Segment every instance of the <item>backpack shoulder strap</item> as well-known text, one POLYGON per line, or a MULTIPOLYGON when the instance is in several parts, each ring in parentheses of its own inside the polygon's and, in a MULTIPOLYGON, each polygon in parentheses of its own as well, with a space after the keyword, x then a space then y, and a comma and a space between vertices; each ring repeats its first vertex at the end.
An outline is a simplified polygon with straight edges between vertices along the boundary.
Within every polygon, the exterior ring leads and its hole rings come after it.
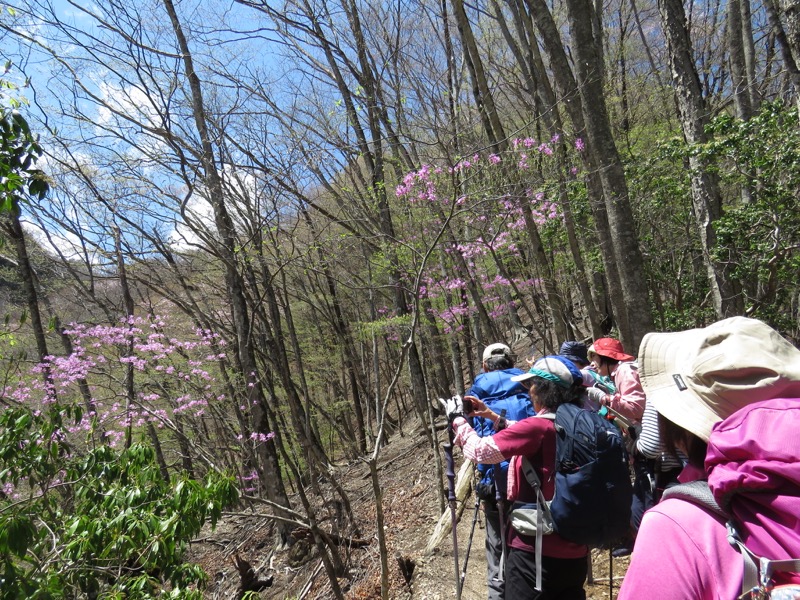
MULTIPOLYGON (((541 488, 541 482, 530 461, 526 456, 521 456, 521 468, 530 486, 535 489, 538 495, 542 495, 541 488)), ((548 412, 548 413, 535 415, 535 418, 537 418, 549 420, 555 423, 556 415, 553 413, 548 412)))
POLYGON ((718 504, 714 498, 707 481, 703 480, 699 480, 666 488, 663 493, 662 499, 672 498, 676 498, 684 500, 708 509, 716 515, 728 521, 730 517, 718 504))
MULTIPOLYGON (((741 540, 736 524, 728 513, 720 507, 714 498, 707 481, 702 480, 673 486, 664 490, 662 501, 669 498, 677 498, 705 508, 725 521, 727 532, 727 539, 730 545, 742 555, 744 569, 741 592, 742 596, 759 587, 759 574, 770 577, 773 569, 761 562, 765 560, 758 557, 747 548, 741 540), (764 569, 769 569, 765 573, 764 569)), ((774 565, 777 561, 765 561, 774 565)))
POLYGON ((538 492, 541 488, 541 481, 527 456, 521 456, 521 464, 522 470, 528 482, 532 488, 538 492))
POLYGON ((537 497, 537 524, 534 549, 536 560, 536 570, 535 575, 536 579, 535 590, 542 590, 543 573, 542 566, 543 534, 543 520, 546 518, 549 523, 552 523, 552 514, 551 516, 548 502, 544 499, 540 479, 536 473, 530 461, 526 456, 522 456, 521 461, 521 466, 526 478, 531 486, 535 490, 537 497))

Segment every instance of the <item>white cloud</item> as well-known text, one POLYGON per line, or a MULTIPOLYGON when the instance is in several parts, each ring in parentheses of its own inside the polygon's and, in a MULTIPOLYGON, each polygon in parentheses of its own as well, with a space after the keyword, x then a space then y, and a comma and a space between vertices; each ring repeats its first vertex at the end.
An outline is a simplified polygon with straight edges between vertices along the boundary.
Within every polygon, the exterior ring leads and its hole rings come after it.
POLYGON ((98 72, 93 75, 101 102, 98 106, 96 121, 99 135, 106 135, 108 131, 116 131, 120 134, 119 143, 126 146, 125 152, 133 158, 146 156, 155 157, 171 154, 171 150, 162 138, 150 130, 163 129, 162 118, 148 93, 139 87, 119 85, 119 83, 106 81, 103 73, 98 72), (124 141, 130 136, 136 136, 136 146, 130 145, 124 141))
MULTIPOLYGON (((25 231, 34 238, 37 242, 44 250, 53 254, 62 256, 67 260, 85 260, 84 248, 78 235, 67 231, 59 231, 45 230, 40 223, 23 220, 22 225, 25 231)), ((99 253, 95 250, 90 250, 89 262, 97 265, 100 261, 99 253)))
POLYGON ((176 252, 196 250, 207 245, 203 239, 216 233, 213 208, 209 202, 200 194, 195 193, 188 200, 185 208, 186 222, 177 222, 175 227, 168 237, 169 244, 176 252))

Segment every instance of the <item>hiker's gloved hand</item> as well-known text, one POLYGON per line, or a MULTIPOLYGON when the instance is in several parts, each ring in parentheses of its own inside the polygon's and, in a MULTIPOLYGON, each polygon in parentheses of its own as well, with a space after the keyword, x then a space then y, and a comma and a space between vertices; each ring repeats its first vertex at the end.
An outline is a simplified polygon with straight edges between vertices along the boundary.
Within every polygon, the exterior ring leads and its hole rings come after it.
POLYGON ((594 407, 598 408, 606 404, 607 400, 607 394, 602 390, 596 387, 587 388, 587 393, 590 404, 594 407))
POLYGON ((442 405, 449 423, 452 423, 455 418, 464 416, 464 412, 462 399, 460 395, 455 395, 448 399, 444 399, 440 398, 439 401, 442 405))

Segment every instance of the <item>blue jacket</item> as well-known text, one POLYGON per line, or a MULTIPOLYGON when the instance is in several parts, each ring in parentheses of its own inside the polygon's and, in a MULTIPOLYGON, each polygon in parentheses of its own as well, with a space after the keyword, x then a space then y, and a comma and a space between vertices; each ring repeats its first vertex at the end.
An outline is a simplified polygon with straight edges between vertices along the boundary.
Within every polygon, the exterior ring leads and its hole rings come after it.
MULTIPOLYGON (((478 375, 467 394, 479 398, 492 410, 499 415, 504 408, 506 419, 517 421, 534 415, 535 411, 532 406, 529 393, 521 383, 511 381, 511 377, 522 374, 522 370, 514 368, 504 370, 485 372, 478 375)), ((480 417, 474 417, 472 421, 473 427, 479 436, 483 437, 495 434, 494 425, 490 420, 480 417)), ((506 485, 508 462, 503 460, 498 466, 496 483, 500 490, 502 498, 506 498, 506 485)), ((481 474, 481 483, 488 485, 495 481, 495 465, 479 464, 478 469, 481 474)))

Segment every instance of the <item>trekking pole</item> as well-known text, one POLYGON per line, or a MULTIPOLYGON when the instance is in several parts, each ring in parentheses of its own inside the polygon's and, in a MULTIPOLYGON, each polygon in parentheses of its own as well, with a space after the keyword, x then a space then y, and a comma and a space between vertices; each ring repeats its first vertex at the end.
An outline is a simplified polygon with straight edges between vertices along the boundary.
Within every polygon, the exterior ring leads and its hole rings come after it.
POLYGON ((632 427, 632 423, 628 419, 622 415, 617 411, 606 405, 603 406, 597 411, 600 416, 605 418, 608 420, 612 420, 616 422, 627 430, 632 427))
MULTIPOLYGON (((480 499, 475 492, 475 499, 474 514, 463 563, 460 579, 460 587, 463 591, 463 586, 467 572, 467 567, 475 529, 478 517, 480 506, 480 499)), ((473 494, 475 487, 473 483, 473 494)))
POLYGON ((455 483, 455 471, 453 455, 454 432, 451 422, 448 427, 448 443, 443 446, 447 465, 447 469, 446 473, 448 481, 448 498, 451 515, 453 546, 453 554, 455 570, 456 594, 456 599, 460 600, 461 596, 461 583, 458 556, 457 525, 455 483))
POLYGON ((593 568, 592 556, 591 547, 587 557, 588 566, 587 564, 587 582, 590 586, 594 584, 593 568))
MULTIPOLYGON (((499 465, 496 465, 494 470, 495 492, 495 498, 498 511, 498 515, 501 543, 501 554, 497 577, 495 579, 499 581, 504 581, 504 575, 506 552, 506 532, 505 511, 506 505, 505 496, 501 491, 497 478, 499 465)), ((501 410, 500 419, 504 421, 507 410, 505 408, 501 410)))

